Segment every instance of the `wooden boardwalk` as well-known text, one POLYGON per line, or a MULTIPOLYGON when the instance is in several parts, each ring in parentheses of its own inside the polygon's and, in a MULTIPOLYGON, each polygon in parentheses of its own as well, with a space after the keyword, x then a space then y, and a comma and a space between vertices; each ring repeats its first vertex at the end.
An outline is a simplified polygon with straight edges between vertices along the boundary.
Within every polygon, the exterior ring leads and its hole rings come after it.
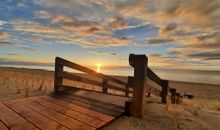
POLYGON ((73 129, 80 130, 87 130, 98 129, 115 119, 124 113, 124 106, 128 98, 124 97, 115 96, 101 93, 83 90, 75 89, 77 90, 69 90, 55 95, 47 96, 40 96, 11 100, 0 101, 0 130, 9 130, 7 129, 23 130, 27 129, 28 130, 40 129, 47 130, 73 129))
POLYGON ((0 104, 0 130, 14 129, 17 130, 32 130, 36 129, 51 130, 65 129, 86 130, 99 129, 118 117, 123 114, 130 116, 135 116, 141 118, 143 114, 143 109, 145 97, 145 90, 149 95, 151 93, 161 97, 161 103, 167 104, 166 98, 170 91, 172 103, 178 103, 179 101, 180 94, 176 93, 176 89, 170 88, 168 80, 163 80, 156 75, 147 65, 148 61, 146 55, 137 55, 131 54, 129 57, 129 63, 134 69, 134 77, 129 77, 127 82, 100 73, 77 64, 58 57, 56 58, 55 63, 54 90, 56 94, 48 96, 44 96, 30 97, 21 99, 1 101, 0 104), (98 92, 80 89, 73 87, 63 85, 63 79, 66 79, 96 86, 101 87, 102 91, 98 92), (102 83, 86 77, 81 77, 64 71, 63 67, 68 67, 101 78, 102 83), (146 86, 147 77, 148 77, 162 87, 161 90, 155 88, 148 85, 146 86), (125 93, 119 96, 112 95, 108 89, 125 93), (111 83, 118 84, 117 87, 111 83))

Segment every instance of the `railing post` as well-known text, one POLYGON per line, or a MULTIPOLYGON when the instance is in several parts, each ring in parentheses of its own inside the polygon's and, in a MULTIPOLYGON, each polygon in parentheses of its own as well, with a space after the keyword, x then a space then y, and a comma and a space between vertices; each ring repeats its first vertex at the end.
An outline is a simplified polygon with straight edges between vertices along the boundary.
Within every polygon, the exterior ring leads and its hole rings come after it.
POLYGON ((59 73, 63 72, 63 65, 60 64, 59 59, 57 56, 55 59, 55 65, 54 80, 54 91, 55 93, 59 91, 60 87, 61 89, 63 85, 63 78, 59 76, 59 73))
POLYGON ((133 77, 129 76, 128 75, 128 80, 126 85, 125 88, 125 96, 129 97, 129 88, 133 88, 133 77))
POLYGON ((176 104, 179 104, 180 102, 180 93, 176 93, 176 104))
POLYGON ((167 97, 166 99, 168 92, 168 84, 169 84, 168 80, 162 80, 163 82, 161 96, 161 103, 166 104, 167 104, 167 97))
POLYGON ((174 104, 176 103, 176 89, 170 89, 171 95, 171 103, 174 104))
POLYGON ((127 105, 125 109, 127 114, 133 116, 135 116, 141 118, 143 113, 142 111, 144 104, 144 89, 146 80, 147 70, 148 60, 146 56, 144 55, 138 55, 130 54, 129 59, 129 63, 133 68, 134 66, 134 76, 132 81, 133 85, 133 97, 131 102, 126 102, 126 106, 127 105))
POLYGON ((105 79, 103 79, 102 87, 102 91, 103 93, 107 93, 108 89, 107 83, 109 82, 105 79))

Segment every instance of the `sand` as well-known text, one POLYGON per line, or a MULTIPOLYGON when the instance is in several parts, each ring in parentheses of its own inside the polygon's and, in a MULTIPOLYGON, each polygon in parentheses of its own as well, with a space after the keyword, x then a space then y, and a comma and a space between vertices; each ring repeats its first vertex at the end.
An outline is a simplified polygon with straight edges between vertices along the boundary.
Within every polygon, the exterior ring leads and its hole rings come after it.
MULTIPOLYGON (((159 103, 160 99, 152 95, 150 98, 147 98, 144 108, 144 115, 142 119, 130 117, 123 116, 109 124, 102 129, 107 130, 189 130, 198 130, 202 129, 207 130, 218 130, 220 127, 220 85, 203 84, 183 82, 171 81, 169 86, 176 88, 178 92, 182 93, 191 93, 195 96, 192 100, 188 99, 183 99, 182 104, 175 105, 168 103, 168 105, 164 105, 159 103)), ((40 70, 34 69, 8 68, 4 67, 0 67, 0 100, 9 99, 21 98, 31 96, 47 94, 53 92, 53 71, 40 70)), ((95 86, 88 85, 76 82, 65 80, 65 84, 67 85, 85 88, 95 90, 101 90, 95 86)), ((97 78, 82 74, 78 74, 76 75, 93 78, 98 81, 102 79, 97 78)), ((125 80, 127 80, 123 77, 116 77, 125 80)), ((120 93, 113 91, 111 92, 120 94, 120 93)), ((149 84, 154 84, 150 82, 149 84)))

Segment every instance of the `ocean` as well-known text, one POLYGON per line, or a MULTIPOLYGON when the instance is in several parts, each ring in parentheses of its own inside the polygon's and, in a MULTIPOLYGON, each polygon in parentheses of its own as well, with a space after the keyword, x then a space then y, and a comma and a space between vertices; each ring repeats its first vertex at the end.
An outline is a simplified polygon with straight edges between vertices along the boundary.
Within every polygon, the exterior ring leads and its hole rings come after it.
MULTIPOLYGON (((153 68, 152 66, 152 70, 162 79, 172 80, 177 81, 189 82, 200 83, 213 84, 220 85, 220 71, 215 71, 197 70, 187 70, 173 69, 169 69, 153 68)), ((128 76, 132 76, 133 74, 133 68, 131 67, 112 67, 104 68, 105 67, 101 68, 101 73, 109 75, 128 76)), ((27 65, 29 66, 15 65, 17 66, 11 65, 0 65, 0 66, 5 67, 11 67, 24 68, 37 69, 41 69, 53 71, 54 70, 54 66, 35 66, 27 65)), ((65 67, 64 70, 66 71, 75 72, 79 72, 65 67)), ((94 67, 90 67, 91 69, 96 70, 96 68, 94 67)))

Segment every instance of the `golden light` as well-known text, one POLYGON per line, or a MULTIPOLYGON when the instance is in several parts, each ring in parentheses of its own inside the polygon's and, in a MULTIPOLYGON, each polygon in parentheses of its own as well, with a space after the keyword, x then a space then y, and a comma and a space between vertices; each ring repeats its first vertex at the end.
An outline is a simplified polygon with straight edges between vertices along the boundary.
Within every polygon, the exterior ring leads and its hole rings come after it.
POLYGON ((102 64, 101 66, 101 64, 96 64, 97 68, 96 72, 100 73, 101 69, 102 64))

